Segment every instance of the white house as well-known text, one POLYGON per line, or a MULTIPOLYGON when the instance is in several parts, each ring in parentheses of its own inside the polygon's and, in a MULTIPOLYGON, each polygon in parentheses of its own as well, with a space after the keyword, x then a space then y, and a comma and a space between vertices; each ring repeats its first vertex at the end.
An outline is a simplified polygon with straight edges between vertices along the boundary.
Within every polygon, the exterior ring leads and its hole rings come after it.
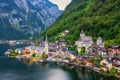
POLYGON ((104 48, 104 44, 101 37, 98 37, 97 41, 96 42, 97 46, 100 47, 104 48))

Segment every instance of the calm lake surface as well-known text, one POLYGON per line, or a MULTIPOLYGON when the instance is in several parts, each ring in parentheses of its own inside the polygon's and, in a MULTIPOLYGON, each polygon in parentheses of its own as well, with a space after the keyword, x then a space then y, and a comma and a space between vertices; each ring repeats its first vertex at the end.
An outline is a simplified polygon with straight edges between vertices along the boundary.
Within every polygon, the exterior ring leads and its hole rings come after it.
POLYGON ((11 48, 13 49, 19 47, 24 47, 20 45, 16 46, 10 46, 6 44, 0 44, 0 80, 120 80, 120 79, 113 77, 109 77, 101 75, 98 74, 92 71, 88 70, 84 68, 80 68, 76 69, 78 68, 72 69, 65 67, 67 66, 61 67, 54 63, 49 63, 43 64, 39 63, 29 64, 25 64, 20 61, 21 60, 10 59, 5 56, 4 53, 7 49, 11 49, 11 48))

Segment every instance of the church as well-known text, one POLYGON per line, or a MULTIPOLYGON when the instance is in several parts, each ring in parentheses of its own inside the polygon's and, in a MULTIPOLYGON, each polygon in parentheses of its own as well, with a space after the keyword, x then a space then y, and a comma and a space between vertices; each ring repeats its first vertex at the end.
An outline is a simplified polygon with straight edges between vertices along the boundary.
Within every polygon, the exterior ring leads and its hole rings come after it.
POLYGON ((44 42, 44 46, 40 46, 36 47, 36 52, 35 52, 37 56, 38 56, 44 53, 47 54, 48 54, 48 49, 49 49, 47 37, 46 35, 46 40, 44 42))
POLYGON ((75 44, 77 47, 78 52, 80 53, 82 47, 85 47, 87 51, 87 47, 88 48, 93 45, 93 40, 91 36, 86 36, 83 30, 82 30, 80 34, 80 36, 79 40, 75 42, 75 44))
POLYGON ((88 48, 91 46, 97 45, 96 46, 96 47, 103 48, 104 48, 104 44, 101 37, 97 37, 99 38, 97 40, 95 44, 91 36, 86 36, 83 30, 82 30, 80 34, 80 36, 79 40, 75 42, 75 44, 77 47, 78 52, 80 53, 82 47, 85 47, 86 48, 86 52, 88 52, 88 48))

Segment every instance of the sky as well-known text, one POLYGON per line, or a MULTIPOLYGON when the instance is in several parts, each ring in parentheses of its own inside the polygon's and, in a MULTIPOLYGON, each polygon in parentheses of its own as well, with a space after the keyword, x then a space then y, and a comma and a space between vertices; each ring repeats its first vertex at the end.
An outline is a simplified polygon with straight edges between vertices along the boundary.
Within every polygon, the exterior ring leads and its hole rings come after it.
POLYGON ((66 7, 72 0, 48 0, 57 5, 58 5, 58 6, 60 10, 64 10, 66 7))

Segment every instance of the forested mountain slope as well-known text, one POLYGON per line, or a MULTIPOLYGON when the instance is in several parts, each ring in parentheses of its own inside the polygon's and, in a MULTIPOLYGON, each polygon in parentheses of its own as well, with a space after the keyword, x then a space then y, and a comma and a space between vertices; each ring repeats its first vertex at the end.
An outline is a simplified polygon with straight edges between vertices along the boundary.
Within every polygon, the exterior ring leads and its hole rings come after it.
POLYGON ((45 34, 46 32, 48 35, 50 40, 54 40, 55 38, 59 38, 59 34, 65 30, 69 30, 70 32, 65 38, 66 40, 70 40, 72 43, 79 38, 79 34, 81 30, 83 30, 87 33, 86 34, 91 36, 95 38, 94 39, 95 41, 98 36, 103 37, 103 39, 107 45, 113 44, 117 44, 120 45, 120 0, 73 0, 68 6, 66 9, 56 22, 50 27, 42 34, 40 36, 45 34))

